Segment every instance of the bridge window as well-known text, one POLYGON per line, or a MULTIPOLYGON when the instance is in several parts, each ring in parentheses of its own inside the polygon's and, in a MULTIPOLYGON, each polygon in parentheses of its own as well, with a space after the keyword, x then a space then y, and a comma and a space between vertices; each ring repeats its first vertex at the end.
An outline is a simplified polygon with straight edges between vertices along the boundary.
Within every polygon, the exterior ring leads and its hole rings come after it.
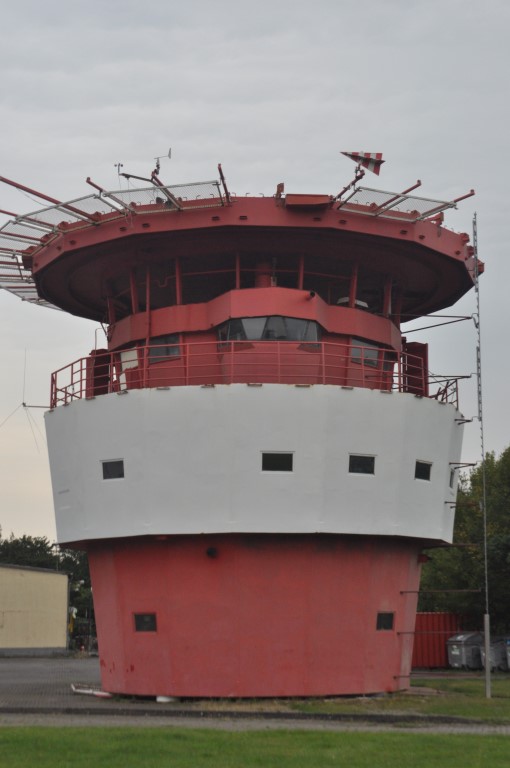
POLYGON ((179 357, 181 353, 179 342, 179 334, 169 334, 150 338, 149 359, 149 363, 151 364, 165 361, 174 357, 179 357))
POLYGON ((320 327, 315 321, 281 316, 262 316, 264 317, 242 318, 232 319, 218 328, 218 337, 220 341, 265 341, 278 340, 302 342, 316 342, 320 340, 320 327))
POLYGON ((367 366, 373 367, 377 367, 378 363, 379 349, 373 345, 362 339, 352 338, 351 343, 351 361, 357 363, 362 363, 367 366))

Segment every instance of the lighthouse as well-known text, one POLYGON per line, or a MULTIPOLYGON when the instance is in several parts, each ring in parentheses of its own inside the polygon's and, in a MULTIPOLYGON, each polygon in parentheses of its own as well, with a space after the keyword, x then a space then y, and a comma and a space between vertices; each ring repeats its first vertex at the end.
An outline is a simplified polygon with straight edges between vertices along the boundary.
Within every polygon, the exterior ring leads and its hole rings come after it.
POLYGON ((406 341, 405 322, 451 306, 474 286, 474 256, 468 237, 445 228, 442 215, 457 204, 354 185, 339 195, 286 193, 282 184, 267 198, 231 195, 220 167, 218 180, 167 187, 154 174, 149 185, 109 192, 88 178, 91 194, 65 203, 43 195, 45 208, 14 218, 0 229, 1 285, 19 295, 104 324, 108 345, 61 367, 51 378, 51 401, 45 419, 59 544, 87 550, 91 572, 103 689, 112 693, 147 696, 204 697, 318 696, 393 691, 408 687, 423 548, 451 541, 463 425, 456 378, 430 375, 427 344, 406 341))

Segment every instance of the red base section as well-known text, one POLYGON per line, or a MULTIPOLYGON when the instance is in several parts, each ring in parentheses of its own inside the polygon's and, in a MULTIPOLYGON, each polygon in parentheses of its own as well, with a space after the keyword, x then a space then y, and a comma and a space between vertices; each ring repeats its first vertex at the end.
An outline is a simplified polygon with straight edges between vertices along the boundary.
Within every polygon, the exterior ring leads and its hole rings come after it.
POLYGON ((221 535, 91 542, 88 549, 92 576, 103 689, 117 693, 141 695, 170 695, 180 697, 233 697, 306 696, 374 693, 407 688, 411 662, 419 572, 418 556, 422 545, 418 541, 384 538, 319 535, 221 535), (136 631, 135 614, 155 614, 156 631, 136 631), (393 614, 393 629, 376 629, 379 613, 393 614))

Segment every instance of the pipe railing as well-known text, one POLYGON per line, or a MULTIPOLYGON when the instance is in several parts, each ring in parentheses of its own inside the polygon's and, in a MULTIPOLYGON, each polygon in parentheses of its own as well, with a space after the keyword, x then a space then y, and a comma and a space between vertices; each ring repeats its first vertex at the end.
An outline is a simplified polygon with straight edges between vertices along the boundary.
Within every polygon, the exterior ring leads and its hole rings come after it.
POLYGON ((378 348, 325 342, 269 341, 188 342, 179 344, 139 346, 112 352, 97 351, 56 371, 51 378, 51 408, 68 404, 75 400, 143 388, 165 388, 177 386, 208 386, 237 383, 255 384, 272 383, 306 386, 321 384, 404 392, 458 405, 458 377, 433 377, 425 370, 423 359, 417 356, 378 348))

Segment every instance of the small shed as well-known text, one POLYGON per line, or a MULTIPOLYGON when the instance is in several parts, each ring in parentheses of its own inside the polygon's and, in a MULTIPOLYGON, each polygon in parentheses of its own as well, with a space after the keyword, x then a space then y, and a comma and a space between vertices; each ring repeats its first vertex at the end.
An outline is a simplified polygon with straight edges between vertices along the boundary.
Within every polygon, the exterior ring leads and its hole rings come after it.
POLYGON ((52 570, 23 566, 0 564, 0 655, 42 655, 66 652, 68 645, 68 574, 52 570))

